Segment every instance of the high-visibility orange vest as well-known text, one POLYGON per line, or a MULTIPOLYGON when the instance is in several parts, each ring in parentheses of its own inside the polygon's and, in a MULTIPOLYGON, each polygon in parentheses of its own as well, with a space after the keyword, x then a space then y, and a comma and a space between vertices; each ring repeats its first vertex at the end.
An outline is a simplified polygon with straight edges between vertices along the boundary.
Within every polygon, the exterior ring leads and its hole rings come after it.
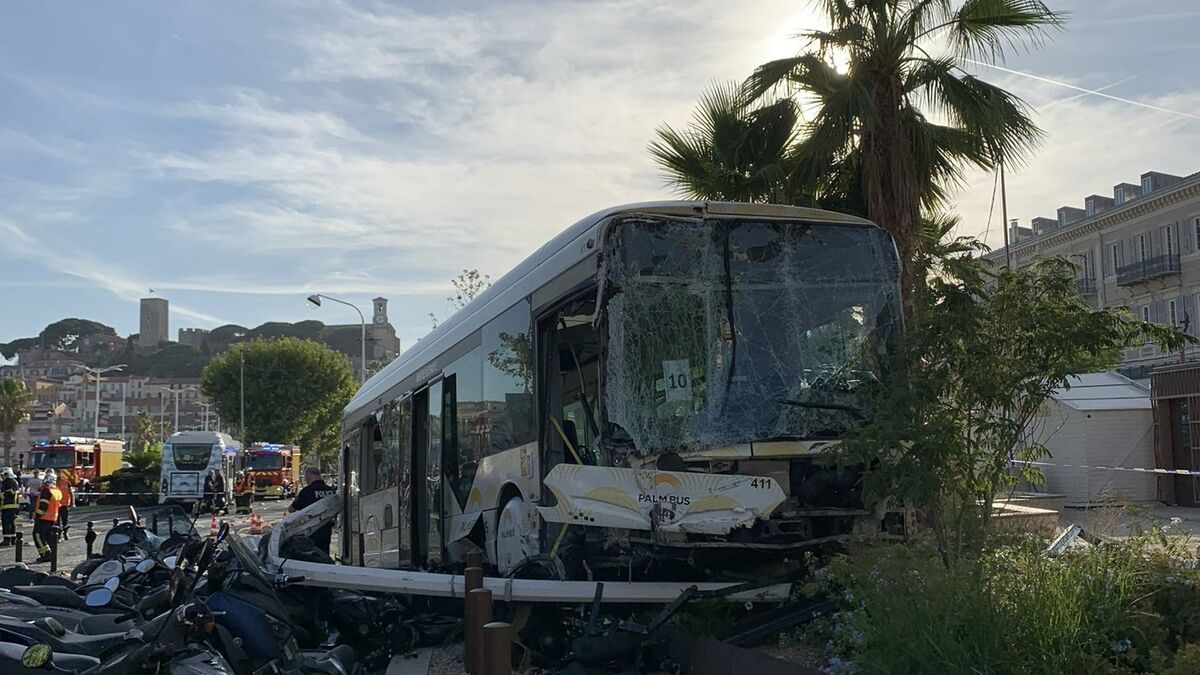
POLYGON ((67 478, 59 478, 57 482, 57 489, 62 493, 61 506, 69 507, 73 507, 73 489, 70 482, 67 478))
POLYGON ((44 485, 41 491, 35 512, 37 519, 42 521, 57 522, 58 518, 59 507, 62 499, 62 494, 55 486, 49 485, 44 485))

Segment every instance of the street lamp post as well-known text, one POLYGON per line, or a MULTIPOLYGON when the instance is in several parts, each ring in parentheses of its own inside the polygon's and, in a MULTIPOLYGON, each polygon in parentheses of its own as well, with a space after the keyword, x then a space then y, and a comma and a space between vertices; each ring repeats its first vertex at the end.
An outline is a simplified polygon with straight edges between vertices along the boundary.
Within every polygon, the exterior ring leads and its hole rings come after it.
POLYGON ((85 371, 94 375, 96 379, 96 395, 94 417, 94 438, 99 439, 99 412, 100 406, 102 374, 107 372, 123 370, 127 364, 119 364, 103 368, 98 368, 82 367, 85 371))
POLYGON ((361 329, 360 342, 360 383, 365 383, 367 363, 366 360, 366 324, 364 315, 358 307, 348 302, 322 294, 314 294, 307 297, 308 302, 316 307, 320 307, 322 299, 332 301, 353 308, 358 314, 360 318, 361 329))
POLYGON ((209 426, 208 422, 209 420, 209 410, 213 405, 209 403, 204 403, 202 402, 197 404, 202 407, 203 411, 203 419, 204 431, 209 431, 209 426))
MULTIPOLYGON (((173 423, 174 431, 179 432, 179 398, 181 394, 190 391, 195 391, 197 387, 191 386, 187 386, 176 389, 156 385, 151 387, 170 394, 174 395, 174 421, 173 423)), ((160 424, 163 416, 161 413, 166 405, 160 406, 160 424)))

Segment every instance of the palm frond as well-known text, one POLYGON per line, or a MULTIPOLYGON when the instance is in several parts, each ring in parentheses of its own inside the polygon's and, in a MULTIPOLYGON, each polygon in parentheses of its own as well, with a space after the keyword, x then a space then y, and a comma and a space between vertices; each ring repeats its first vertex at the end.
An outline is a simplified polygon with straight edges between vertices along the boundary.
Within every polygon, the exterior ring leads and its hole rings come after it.
POLYGON ((1002 59, 1006 50, 1030 43, 1036 44, 1043 40, 1050 29, 1057 29, 1064 25, 1066 15, 1049 9, 1042 0, 966 0, 950 18, 947 23, 949 39, 956 54, 963 56, 993 60, 1002 59))
POLYGON ((768 62, 758 66, 742 85, 741 90, 741 102, 744 107, 752 104, 784 83, 807 55, 799 55, 799 56, 780 59, 768 62))

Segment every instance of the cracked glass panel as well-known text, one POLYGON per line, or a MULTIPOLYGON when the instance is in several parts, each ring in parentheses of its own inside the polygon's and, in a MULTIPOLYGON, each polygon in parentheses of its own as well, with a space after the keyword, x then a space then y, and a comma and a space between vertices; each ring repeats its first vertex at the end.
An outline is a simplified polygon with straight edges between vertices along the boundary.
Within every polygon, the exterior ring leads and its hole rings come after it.
POLYGON ((866 417, 858 385, 874 377, 899 313, 898 263, 891 239, 877 228, 784 221, 673 221, 641 218, 621 220, 610 229, 607 243, 607 344, 605 406, 610 438, 615 444, 632 443, 639 454, 683 452, 752 441, 835 439, 866 417))

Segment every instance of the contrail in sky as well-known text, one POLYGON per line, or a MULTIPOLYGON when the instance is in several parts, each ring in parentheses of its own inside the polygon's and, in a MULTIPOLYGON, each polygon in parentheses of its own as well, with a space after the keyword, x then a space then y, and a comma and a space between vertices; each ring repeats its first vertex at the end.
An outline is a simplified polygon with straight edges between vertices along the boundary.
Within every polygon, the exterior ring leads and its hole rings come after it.
POLYGON ((1171 114, 1191 119, 1200 120, 1200 115, 1167 108, 1105 93, 1101 91, 1081 87, 1060 81, 984 62, 971 59, 963 59, 968 63, 1008 73, 1059 86, 1092 95, 1129 104, 1148 109, 1171 114))

